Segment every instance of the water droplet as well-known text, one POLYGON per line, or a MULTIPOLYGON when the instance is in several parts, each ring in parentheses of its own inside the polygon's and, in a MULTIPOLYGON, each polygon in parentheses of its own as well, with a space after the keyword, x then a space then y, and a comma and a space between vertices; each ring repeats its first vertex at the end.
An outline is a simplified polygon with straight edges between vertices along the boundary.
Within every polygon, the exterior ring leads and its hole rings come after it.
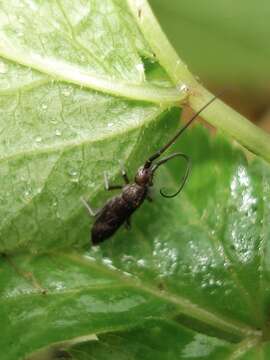
POLYGON ((55 134, 57 136, 61 136, 62 134, 62 132, 58 129, 56 129, 55 134))
POLYGON ((108 122, 108 125, 106 126, 111 127, 114 125, 111 121, 109 124, 108 122))
POLYGON ((62 94, 66 97, 70 96, 71 92, 67 89, 66 89, 62 91, 62 94))
POLYGON ((80 182, 79 181, 79 179, 78 172, 75 170, 73 169, 68 172, 71 177, 71 182, 76 183, 80 182))
POLYGON ((146 261, 144 259, 140 259, 137 261, 137 265, 140 267, 146 267, 146 261))
POLYGON ((185 93, 189 92, 189 88, 186 84, 182 83, 179 83, 176 87, 178 91, 183 92, 187 92, 185 93))
POLYGON ((131 277, 133 276, 131 273, 124 271, 121 273, 126 276, 131 277))
POLYGON ((208 283, 204 282, 201 284, 201 288, 207 288, 207 284, 208 283))
POLYGON ((77 174, 78 174, 76 170, 70 170, 69 173, 71 176, 77 176, 77 174))
POLYGON ((111 260, 108 258, 103 258, 102 261, 103 264, 112 269, 116 269, 116 268, 113 264, 111 260))
POLYGON ((45 110, 48 108, 48 105, 46 104, 42 104, 41 107, 44 111, 45 110))
POLYGON ((37 136, 35 140, 38 144, 39 143, 43 140, 42 139, 39 135, 38 138, 37 136))
POLYGON ((131 262, 132 261, 133 262, 134 261, 134 257, 133 256, 124 254, 122 257, 122 262, 131 262))

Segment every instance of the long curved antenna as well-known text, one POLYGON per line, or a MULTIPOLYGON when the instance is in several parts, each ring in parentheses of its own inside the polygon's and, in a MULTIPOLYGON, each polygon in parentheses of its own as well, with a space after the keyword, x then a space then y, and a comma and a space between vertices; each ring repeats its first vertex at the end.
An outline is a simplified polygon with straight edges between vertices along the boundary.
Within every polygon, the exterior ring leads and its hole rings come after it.
POLYGON ((149 158, 145 163, 144 167, 147 168, 149 168, 154 160, 156 159, 172 145, 176 140, 191 124, 211 103, 217 99, 220 94, 219 94, 215 96, 200 109, 197 113, 193 115, 189 121, 177 132, 169 142, 162 147, 155 153, 151 156, 149 158))
POLYGON ((191 168, 191 161, 189 157, 186 154, 179 152, 171 154, 167 157, 162 159, 153 165, 152 169, 153 173, 157 170, 159 166, 165 163, 175 157, 179 156, 185 159, 185 160, 187 164, 186 170, 184 175, 182 178, 181 184, 178 190, 174 193, 170 195, 165 194, 162 190, 161 188, 160 190, 160 194, 164 197, 168 198, 172 198, 179 194, 183 188, 186 182, 190 172, 191 168))

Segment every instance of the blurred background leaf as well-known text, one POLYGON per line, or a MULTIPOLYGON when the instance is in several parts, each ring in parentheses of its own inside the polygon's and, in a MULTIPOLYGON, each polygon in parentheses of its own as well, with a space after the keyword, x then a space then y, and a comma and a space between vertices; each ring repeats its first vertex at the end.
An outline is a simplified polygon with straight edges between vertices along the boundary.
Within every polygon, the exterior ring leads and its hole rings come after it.
POLYGON ((253 0, 221 0, 217 1, 209 0, 200 1, 178 0, 171 0, 167 2, 160 0, 149 0, 151 5, 163 29, 180 56, 186 63, 191 71, 200 77, 204 85, 213 90, 228 89, 223 98, 230 104, 252 120, 258 122, 261 126, 270 131, 270 73, 269 69, 270 59, 270 48, 269 44, 270 34, 269 18, 270 4, 268 0, 257 2, 253 0))

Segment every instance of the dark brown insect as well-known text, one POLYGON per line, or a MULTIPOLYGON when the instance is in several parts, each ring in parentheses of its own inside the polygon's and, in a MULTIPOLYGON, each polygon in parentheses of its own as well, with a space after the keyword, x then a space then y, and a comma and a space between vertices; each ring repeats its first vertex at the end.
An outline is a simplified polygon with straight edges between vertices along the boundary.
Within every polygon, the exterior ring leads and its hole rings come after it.
POLYGON ((185 173, 181 181, 181 184, 178 190, 174 193, 170 195, 165 194, 160 190, 161 195, 167 198, 171 198, 180 193, 184 186, 188 177, 191 167, 191 162, 189 157, 183 153, 180 152, 174 153, 156 162, 153 162, 172 145, 181 134, 185 131, 201 112, 213 102, 216 98, 215 96, 197 112, 175 135, 172 139, 155 153, 147 159, 143 166, 141 166, 138 170, 133 183, 130 182, 125 171, 122 169, 122 175, 126 185, 109 185, 107 177, 105 175, 105 190, 112 190, 121 189, 122 191, 119 195, 115 196, 107 201, 101 209, 97 211, 93 211, 89 204, 83 199, 81 199, 91 215, 95 217, 95 220, 91 232, 92 245, 97 245, 113 235, 121 225, 126 224, 126 226, 130 227, 130 220, 131 216, 140 206, 146 198, 151 201, 149 193, 150 188, 153 184, 153 179, 155 172, 159 167, 159 166, 176 157, 181 157, 186 161, 187 165, 185 173))

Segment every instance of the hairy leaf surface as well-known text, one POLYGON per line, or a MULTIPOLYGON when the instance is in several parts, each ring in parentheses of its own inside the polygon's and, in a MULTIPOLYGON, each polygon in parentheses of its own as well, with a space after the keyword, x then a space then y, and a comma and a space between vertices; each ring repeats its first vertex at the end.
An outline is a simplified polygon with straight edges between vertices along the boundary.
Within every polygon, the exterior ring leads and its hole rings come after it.
POLYGON ((162 198, 157 190, 163 186, 167 192, 176 190, 180 183, 185 166, 178 159, 159 169, 155 182, 154 202, 143 205, 132 219, 132 230, 120 229, 116 235, 97 248, 90 248, 89 237, 92 222, 81 202, 81 197, 91 201, 92 207, 100 207, 109 195, 104 192, 103 175, 106 170, 112 183, 121 181, 119 159, 125 165, 130 178, 153 151, 166 142, 177 127, 180 113, 176 106, 185 96, 171 82, 136 24, 142 15, 139 11, 135 22, 125 0, 85 1, 3 0, 0 9, 0 182, 0 317, 3 333, 0 339, 1 360, 74 358, 79 360, 95 358, 137 359, 238 358, 253 359, 258 354, 268 356, 269 272, 268 255, 270 204, 270 170, 268 165, 259 160, 249 164, 243 153, 220 137, 213 139, 203 129, 192 129, 175 146, 174 150, 184 151, 192 157, 194 171, 181 195, 171 200, 162 198))
MULTIPOLYGON (((153 203, 145 204, 135 215, 131 232, 121 228, 118 234, 98 248, 94 248, 85 253, 79 252, 55 251, 38 256, 32 255, 8 256, 2 260, 1 282, 3 291, 1 297, 1 317, 6 329, 7 338, 2 338, 1 348, 8 354, 7 359, 39 349, 49 344, 95 333, 99 340, 82 346, 90 349, 88 353, 104 352, 104 346, 116 355, 124 347, 122 358, 143 346, 149 347, 152 341, 154 349, 148 349, 145 356, 153 357, 163 332, 175 334, 168 344, 172 354, 164 358, 185 358, 186 351, 196 345, 206 348, 203 359, 210 359, 219 354, 238 353, 242 348, 244 354, 259 345, 261 330, 267 334, 269 299, 269 268, 267 259, 269 232, 267 225, 270 213, 269 202, 269 190, 270 170, 268 165, 258 160, 250 166, 241 152, 231 146, 221 138, 209 142, 206 132, 199 129, 193 129, 176 147, 189 153, 193 160, 193 170, 191 178, 183 193, 173 200, 164 199, 156 192, 153 203), (177 336, 183 340, 182 346, 175 340, 177 336), (145 339, 145 344, 138 339, 138 335, 145 339), (130 349, 123 345, 130 340, 130 349), (149 337, 141 335, 149 330, 149 337), (227 165, 224 171, 223 162, 227 165)), ((182 172, 181 165, 176 161, 168 167, 161 169, 156 182, 156 190, 162 185, 171 190, 179 183, 182 172)), ((74 357, 79 358, 75 350, 74 357)))

